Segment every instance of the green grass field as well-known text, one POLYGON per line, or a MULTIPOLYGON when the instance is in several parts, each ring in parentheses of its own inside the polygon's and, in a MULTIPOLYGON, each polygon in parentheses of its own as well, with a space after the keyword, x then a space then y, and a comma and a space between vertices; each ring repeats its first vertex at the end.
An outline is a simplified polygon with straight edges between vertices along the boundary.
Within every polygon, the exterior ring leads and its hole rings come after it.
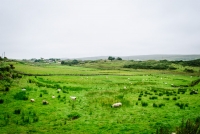
MULTIPOLYGON (((166 127, 173 131, 181 124, 182 119, 194 119, 200 115, 200 94, 189 94, 193 90, 198 90, 200 87, 199 83, 193 86, 189 85, 194 81, 199 79, 199 72, 191 73, 182 72, 181 69, 174 71, 169 71, 133 69, 128 69, 122 68, 123 62, 94 63, 76 66, 65 66, 53 64, 47 65, 22 64, 18 62, 13 62, 16 71, 22 72, 26 74, 31 74, 36 76, 25 75, 20 79, 15 79, 9 91, 0 91, 0 100, 4 100, 0 105, 0 134, 15 133, 49 133, 94 134, 112 134, 118 133, 135 134, 144 134, 155 133, 157 128, 162 127, 166 127), (118 108, 111 108, 111 104, 121 102, 122 106, 118 108), (46 100, 50 103, 47 106, 42 104, 42 100, 46 100), (70 95, 78 97, 75 101, 70 99, 70 95), (35 102, 30 102, 31 98, 35 99, 35 102), (61 92, 57 93, 57 89, 61 89, 61 92), (21 91, 24 87, 27 91, 21 91)), ((199 70, 199 68, 194 69, 199 70)))

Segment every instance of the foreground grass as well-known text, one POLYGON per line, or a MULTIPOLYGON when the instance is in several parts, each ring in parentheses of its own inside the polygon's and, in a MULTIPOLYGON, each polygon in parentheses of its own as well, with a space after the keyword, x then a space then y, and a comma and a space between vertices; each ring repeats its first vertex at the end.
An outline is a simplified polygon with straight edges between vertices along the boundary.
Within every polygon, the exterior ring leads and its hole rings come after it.
POLYGON ((16 64, 16 70, 28 73, 41 73, 66 74, 70 73, 85 74, 97 74, 101 73, 105 75, 89 76, 25 76, 21 79, 15 81, 9 92, 0 92, 0 99, 5 100, 1 105, 0 116, 0 133, 155 133, 158 127, 167 127, 174 131, 176 126, 180 125, 182 119, 195 118, 200 115, 200 111, 199 94, 190 95, 190 91, 194 89, 199 89, 200 84, 198 84, 193 87, 184 87, 187 91, 184 93, 177 90, 182 86, 187 86, 193 81, 200 78, 194 75, 194 76, 171 72, 140 70, 103 70, 80 67, 54 66, 47 66, 45 67, 16 64), (22 92, 22 88, 26 89, 25 94, 28 98, 28 100, 21 100, 17 94, 22 92), (118 108, 111 108, 111 105, 116 102, 122 102, 122 107, 118 108), (43 105, 41 100, 47 100, 50 105, 43 105), (69 96, 76 96, 77 100, 75 101, 71 100, 69 96), (118 76, 115 74, 128 74, 131 76, 118 76), (29 101, 32 97, 36 101, 32 103, 29 101), (59 93, 57 91, 58 87, 63 90, 59 93), (53 95, 57 97, 54 100, 52 97, 53 95))

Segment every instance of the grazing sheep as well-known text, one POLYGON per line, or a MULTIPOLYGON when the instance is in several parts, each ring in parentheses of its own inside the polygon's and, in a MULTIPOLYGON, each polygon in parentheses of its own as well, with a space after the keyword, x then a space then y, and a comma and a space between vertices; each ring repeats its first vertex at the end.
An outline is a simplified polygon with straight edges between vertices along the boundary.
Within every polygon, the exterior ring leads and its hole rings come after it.
POLYGON ((73 100, 76 100, 76 97, 75 96, 71 96, 69 97, 73 100))
POLYGON ((48 101, 44 100, 42 101, 43 105, 45 105, 49 104, 48 101))
POLYGON ((26 91, 26 89, 22 89, 22 91, 26 91))
POLYGON ((62 89, 58 89, 57 92, 59 93, 61 90, 62 89))
POLYGON ((31 102, 35 102, 35 100, 34 99, 30 99, 31 102))
POLYGON ((52 97, 53 98, 55 98, 54 94, 52 97))
POLYGON ((198 91, 192 90, 190 93, 191 95, 194 94, 198 94, 198 91))
POLYGON ((122 103, 120 102, 116 103, 115 103, 110 107, 118 107, 122 106, 122 103))

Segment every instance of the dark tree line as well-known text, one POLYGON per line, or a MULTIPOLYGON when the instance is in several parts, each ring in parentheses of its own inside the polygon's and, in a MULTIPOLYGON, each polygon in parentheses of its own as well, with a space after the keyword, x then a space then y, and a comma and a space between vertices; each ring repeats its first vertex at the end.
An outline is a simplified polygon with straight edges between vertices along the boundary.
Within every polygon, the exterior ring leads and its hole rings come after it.
POLYGON ((62 61, 61 60, 61 65, 69 65, 70 66, 79 64, 79 61, 75 59, 74 60, 62 61))

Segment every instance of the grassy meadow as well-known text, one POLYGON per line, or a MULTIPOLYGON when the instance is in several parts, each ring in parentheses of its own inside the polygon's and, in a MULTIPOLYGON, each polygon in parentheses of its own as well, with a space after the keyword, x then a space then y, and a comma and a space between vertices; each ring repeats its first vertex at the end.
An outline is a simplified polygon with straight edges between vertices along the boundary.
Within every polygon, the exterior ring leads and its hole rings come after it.
POLYGON ((49 133, 94 134, 113 134, 117 133, 122 134, 147 134, 156 133, 156 129, 163 127, 169 128, 170 132, 176 132, 176 127, 180 125, 183 119, 193 119, 200 116, 200 94, 194 94, 190 91, 200 89, 200 83, 192 84, 200 78, 199 67, 186 67, 198 70, 192 73, 184 72, 184 67, 179 65, 177 70, 157 70, 122 68, 128 61, 112 61, 82 64, 74 66, 69 66, 57 64, 47 64, 23 63, 11 61, 7 63, 15 66, 14 70, 23 74, 21 78, 14 79, 8 91, 0 90, 0 134, 15 133, 49 133), (122 106, 118 108, 111 108, 111 104, 121 102, 122 106), (42 100, 48 100, 49 104, 43 106, 42 100), (76 96, 77 100, 71 100, 69 96, 76 96), (61 88, 61 93, 56 90, 61 88), (21 90, 26 88, 26 92, 21 90), (35 102, 29 100, 33 98, 35 102))

